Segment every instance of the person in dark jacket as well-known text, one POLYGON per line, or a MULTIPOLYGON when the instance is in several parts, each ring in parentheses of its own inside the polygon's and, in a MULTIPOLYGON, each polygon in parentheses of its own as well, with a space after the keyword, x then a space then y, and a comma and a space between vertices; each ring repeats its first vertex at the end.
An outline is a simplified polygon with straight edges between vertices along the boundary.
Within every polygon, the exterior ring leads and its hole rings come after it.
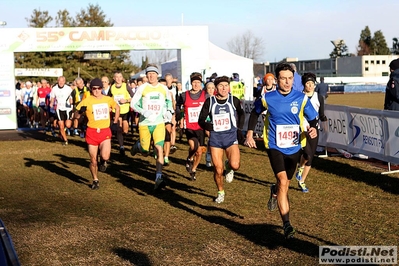
POLYGON ((390 110, 399 111, 399 57, 398 59, 392 60, 389 66, 391 74, 390 73, 390 78, 387 84, 386 89, 384 105, 384 110, 390 110))
POLYGON ((315 93, 316 92, 324 98, 324 100, 325 102, 328 96, 329 89, 329 85, 326 83, 324 83, 324 77, 320 77, 320 83, 317 84, 315 89, 315 93))

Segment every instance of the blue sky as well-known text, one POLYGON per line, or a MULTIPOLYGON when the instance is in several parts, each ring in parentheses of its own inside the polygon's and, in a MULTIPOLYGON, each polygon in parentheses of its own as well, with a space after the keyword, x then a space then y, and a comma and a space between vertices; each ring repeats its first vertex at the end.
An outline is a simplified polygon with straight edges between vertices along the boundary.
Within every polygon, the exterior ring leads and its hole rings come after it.
POLYGON ((399 37, 399 27, 397 12, 399 8, 399 0, 374 1, 370 0, 359 1, 355 0, 336 1, 318 0, 271 0, 205 0, 201 1, 181 0, 121 1, 115 0, 111 1, 99 0, 95 1, 59 0, 1 0, 0 5, 1 14, 0 20, 8 22, 6 28, 27 28, 26 18, 30 17, 34 9, 38 9, 49 12, 54 18, 59 10, 67 9, 73 17, 82 9, 86 9, 90 3, 94 5, 98 4, 107 16, 116 27, 143 26, 178 26, 183 24, 187 26, 209 26, 209 40, 220 47, 228 50, 227 42, 236 36, 250 30, 257 36, 263 39, 265 48, 259 62, 272 62, 280 60, 286 57, 295 57, 300 60, 311 59, 328 58, 333 46, 330 41, 338 39, 344 39, 350 52, 355 53, 361 31, 368 25, 372 33, 378 30, 382 31, 390 48, 392 47, 392 38, 399 37))

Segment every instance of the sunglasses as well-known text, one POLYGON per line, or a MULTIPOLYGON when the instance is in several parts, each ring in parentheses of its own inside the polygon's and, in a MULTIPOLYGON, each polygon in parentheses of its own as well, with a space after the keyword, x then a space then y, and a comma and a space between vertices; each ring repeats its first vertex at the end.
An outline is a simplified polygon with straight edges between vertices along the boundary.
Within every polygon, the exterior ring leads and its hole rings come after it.
POLYGON ((98 86, 94 86, 90 88, 93 90, 102 90, 102 88, 98 86))

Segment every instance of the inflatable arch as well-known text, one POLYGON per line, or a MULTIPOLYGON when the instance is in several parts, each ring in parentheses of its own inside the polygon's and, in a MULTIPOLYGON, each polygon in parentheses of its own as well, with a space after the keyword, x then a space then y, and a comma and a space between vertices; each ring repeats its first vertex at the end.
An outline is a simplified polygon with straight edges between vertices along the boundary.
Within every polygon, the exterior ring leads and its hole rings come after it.
POLYGON ((206 70, 209 61, 208 26, 177 26, 175 27, 112 27, 58 28, 1 28, 0 47, 0 129, 17 129, 17 123, 16 105, 15 96, 14 52, 69 51, 145 50, 160 50, 169 49, 178 50, 177 55, 180 62, 180 72, 183 85, 188 81, 191 72, 206 70))

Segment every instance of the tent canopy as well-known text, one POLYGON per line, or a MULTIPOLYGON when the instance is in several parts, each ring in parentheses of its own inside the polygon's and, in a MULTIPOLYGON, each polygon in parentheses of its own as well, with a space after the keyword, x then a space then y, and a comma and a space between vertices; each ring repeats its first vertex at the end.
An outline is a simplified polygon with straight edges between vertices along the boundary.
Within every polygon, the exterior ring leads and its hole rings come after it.
MULTIPOLYGON (((254 76, 253 71, 253 60, 243 57, 237 55, 227 51, 215 45, 208 41, 209 54, 207 68, 196 71, 203 73, 204 78, 209 77, 214 73, 217 73, 218 76, 226 76, 231 77, 233 73, 238 73, 240 78, 246 86, 245 97, 246 100, 252 100, 252 96, 253 80, 254 76)), ((177 73, 178 65, 177 59, 172 59, 167 62, 163 63, 161 68, 163 73, 171 73, 175 76, 173 73, 177 73)), ((185 89, 187 89, 191 86, 189 84, 185 84, 185 89)))

